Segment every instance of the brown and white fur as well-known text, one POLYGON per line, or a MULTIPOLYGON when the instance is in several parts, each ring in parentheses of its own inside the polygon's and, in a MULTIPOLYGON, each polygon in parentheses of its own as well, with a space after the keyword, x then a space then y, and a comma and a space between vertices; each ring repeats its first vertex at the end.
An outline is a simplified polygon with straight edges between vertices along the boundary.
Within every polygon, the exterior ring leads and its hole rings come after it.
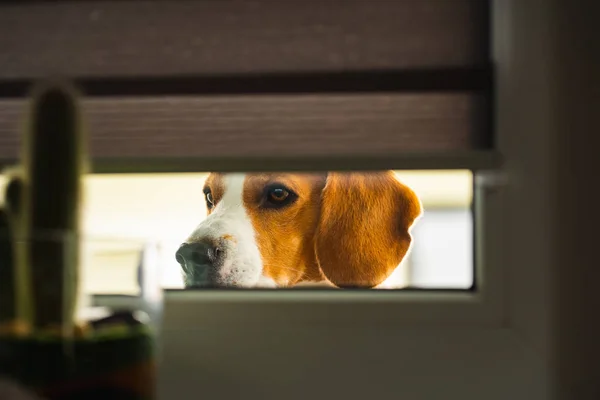
POLYGON ((340 288, 354 287, 373 288, 385 281, 399 265, 409 250, 412 241, 410 229, 422 212, 420 200, 411 189, 398 181, 393 171, 367 173, 336 173, 310 174, 276 173, 231 174, 211 173, 205 183, 204 191, 209 215, 192 233, 177 252, 176 257, 183 270, 186 287, 203 286, 257 288, 289 287, 308 282, 324 282, 340 288))

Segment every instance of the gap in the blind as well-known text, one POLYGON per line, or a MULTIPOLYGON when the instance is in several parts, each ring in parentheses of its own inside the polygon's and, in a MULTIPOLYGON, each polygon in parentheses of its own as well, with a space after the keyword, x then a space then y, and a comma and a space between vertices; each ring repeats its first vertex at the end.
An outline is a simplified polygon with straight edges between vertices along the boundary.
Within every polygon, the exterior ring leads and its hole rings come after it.
MULTIPOLYGON (((139 296, 152 285, 165 289, 180 289, 185 287, 183 269, 176 259, 176 251, 205 220, 207 212, 204 189, 207 173, 181 174, 139 174, 87 175, 85 187, 83 237, 84 257, 83 286, 86 293, 92 295, 120 295, 139 296)), ((472 173, 467 170, 395 171, 395 177, 414 192, 422 205, 423 212, 410 229, 412 240, 410 249, 393 272, 376 289, 470 289, 473 284, 473 216, 471 210, 473 198, 472 173)), ((227 253, 237 264, 227 261, 220 265, 224 277, 238 274, 238 280, 221 280, 227 284, 258 288, 252 268, 270 268, 271 278, 282 288, 327 288, 322 284, 292 282, 298 279, 298 274, 285 272, 307 268, 315 254, 314 248, 306 249, 299 255, 298 240, 305 240, 308 245, 315 234, 315 225, 326 211, 320 208, 321 193, 313 193, 313 197, 306 197, 310 183, 293 173, 268 182, 281 183, 302 198, 280 209, 259 210, 253 204, 264 191, 267 180, 256 180, 251 188, 245 186, 246 202, 242 200, 239 187, 230 187, 227 193, 230 210, 223 211, 229 226, 219 227, 219 221, 211 228, 203 230, 196 239, 202 242, 202 235, 219 235, 233 241, 227 253), (243 209, 234 209, 237 201, 243 209), (285 259, 292 265, 283 265, 285 259), (276 264, 267 266, 263 262, 276 264)), ((358 192, 348 189, 332 200, 347 210, 347 219, 359 214, 360 221, 351 221, 358 227, 381 230, 385 228, 377 219, 383 214, 378 199, 385 197, 385 192, 365 194, 363 198, 352 198, 358 192), (357 207, 369 207, 369 203, 376 208, 357 211, 357 207), (355 202, 370 201, 359 206, 355 202)), ((212 189, 215 200, 223 201, 219 180, 212 189)), ((228 179, 227 185, 240 185, 240 180, 228 179)), ((356 286, 362 286, 370 280, 365 278, 356 286)), ((403 221, 389 221, 391 227, 403 221)), ((400 213, 406 205, 398 203, 400 213)), ((349 257, 361 257, 359 253, 349 257)))

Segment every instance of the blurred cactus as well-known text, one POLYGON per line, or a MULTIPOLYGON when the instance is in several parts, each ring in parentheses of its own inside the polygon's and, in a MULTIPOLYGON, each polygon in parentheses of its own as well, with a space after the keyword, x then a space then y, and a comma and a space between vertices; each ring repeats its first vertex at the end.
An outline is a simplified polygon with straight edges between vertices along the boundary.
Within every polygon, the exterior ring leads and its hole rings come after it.
POLYGON ((79 111, 75 91, 63 85, 43 85, 34 95, 28 130, 25 136, 25 151, 23 155, 24 177, 27 186, 24 214, 27 214, 25 229, 29 238, 27 259, 30 264, 34 313, 34 326, 40 328, 53 325, 72 329, 77 296, 79 260, 79 224, 81 184, 84 165, 86 157, 85 147, 86 141, 80 128, 79 111))
POLYGON ((11 172, 5 195, 5 205, 0 210, 0 335, 0 374, 22 383, 45 399, 97 397, 98 393, 124 398, 154 398, 154 366, 152 337, 144 325, 128 326, 127 321, 114 316, 108 321, 96 321, 91 332, 76 329, 74 319, 78 296, 80 195, 83 175, 86 171, 86 138, 80 127, 80 119, 75 91, 62 84, 46 83, 34 90, 23 138, 24 143, 21 164, 11 172))
POLYGON ((11 204, 8 211, 15 251, 15 267, 18 275, 17 296, 19 315, 36 328, 59 327, 72 331, 77 296, 79 251, 79 225, 81 181, 86 159, 85 145, 86 139, 80 127, 79 111, 75 91, 62 83, 45 83, 34 89, 29 113, 26 117, 26 129, 23 136, 23 150, 19 178, 14 180, 14 186, 6 189, 7 204, 11 204))

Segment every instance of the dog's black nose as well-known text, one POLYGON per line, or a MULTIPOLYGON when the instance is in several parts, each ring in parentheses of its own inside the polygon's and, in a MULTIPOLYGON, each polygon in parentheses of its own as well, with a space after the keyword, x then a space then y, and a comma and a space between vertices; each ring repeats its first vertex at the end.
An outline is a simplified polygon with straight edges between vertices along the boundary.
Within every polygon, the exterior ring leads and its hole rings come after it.
POLYGON ((193 285, 204 285, 211 281, 211 277, 216 271, 222 262, 224 257, 224 250, 218 245, 208 241, 200 241, 202 242, 185 243, 180 246, 175 255, 177 261, 182 267, 186 276, 186 281, 193 285))
POLYGON ((204 242, 185 243, 180 246, 176 253, 176 261, 186 268, 193 267, 210 267, 217 266, 221 260, 223 253, 222 249, 218 245, 208 242, 202 241, 204 242))

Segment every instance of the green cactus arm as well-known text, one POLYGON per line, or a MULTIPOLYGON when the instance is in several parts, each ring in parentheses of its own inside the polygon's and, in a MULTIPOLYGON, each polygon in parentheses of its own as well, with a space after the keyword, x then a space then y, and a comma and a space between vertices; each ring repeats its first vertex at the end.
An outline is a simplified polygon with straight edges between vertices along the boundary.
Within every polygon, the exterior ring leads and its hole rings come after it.
POLYGON ((12 322, 16 317, 15 284, 14 256, 13 251, 9 228, 8 216, 4 209, 0 209, 0 324, 12 322))
POLYGON ((12 322, 18 322, 27 327, 31 327, 33 312, 31 302, 30 268, 28 263, 24 260, 27 241, 24 235, 24 229, 22 208, 25 188, 20 169, 14 168, 4 171, 8 179, 4 195, 4 220, 2 224, 4 229, 3 237, 5 268, 3 274, 7 280, 3 282, 9 294, 5 294, 6 308, 6 316, 10 315, 12 322))

